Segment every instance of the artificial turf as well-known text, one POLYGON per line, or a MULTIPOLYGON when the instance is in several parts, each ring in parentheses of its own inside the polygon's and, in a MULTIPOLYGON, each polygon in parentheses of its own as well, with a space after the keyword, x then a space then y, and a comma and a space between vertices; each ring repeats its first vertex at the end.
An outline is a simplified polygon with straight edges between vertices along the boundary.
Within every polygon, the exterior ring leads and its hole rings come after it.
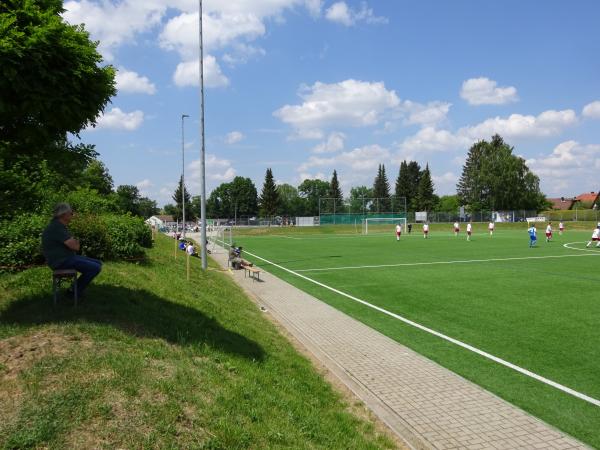
POLYGON ((467 242, 464 232, 454 238, 449 226, 433 226, 430 238, 424 239, 418 227, 396 242, 393 226, 386 226, 386 233, 363 236, 328 228, 322 230, 280 229, 258 235, 238 235, 235 240, 258 265, 376 329, 423 354, 594 447, 600 447, 600 407, 582 400, 528 377, 308 281, 253 256, 257 256, 450 336, 593 398, 600 399, 600 289, 600 249, 585 249, 592 230, 570 228, 561 237, 556 232, 552 242, 546 244, 543 232, 545 225, 538 226, 539 234, 537 248, 530 248, 525 224, 498 227, 493 237, 488 237, 485 224, 476 224, 471 242, 467 242))

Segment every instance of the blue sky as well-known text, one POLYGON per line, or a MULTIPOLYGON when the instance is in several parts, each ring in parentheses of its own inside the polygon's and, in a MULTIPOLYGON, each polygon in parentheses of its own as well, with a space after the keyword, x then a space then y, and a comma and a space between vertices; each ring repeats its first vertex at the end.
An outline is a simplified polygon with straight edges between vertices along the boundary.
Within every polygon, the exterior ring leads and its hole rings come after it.
MULTIPOLYGON (((266 167, 272 167, 277 181, 298 185, 305 177, 329 178, 336 168, 345 191, 356 185, 371 185, 378 163, 385 163, 391 183, 396 177, 400 161, 406 158, 430 164, 438 194, 452 194, 470 144, 499 132, 540 177, 543 190, 550 196, 573 195, 600 188, 600 29, 600 3, 595 0, 527 2, 521 1, 488 2, 465 0, 380 1, 280 0, 204 0, 208 190, 236 175, 251 177, 260 189, 266 167)), ((134 184, 161 205, 168 202, 181 172, 180 114, 191 115, 186 124, 186 176, 191 193, 199 193, 199 122, 197 30, 197 0, 71 0, 65 2, 65 18, 72 23, 85 23, 108 63, 118 68, 118 93, 94 129, 82 132, 82 141, 95 144, 117 184, 134 184)))

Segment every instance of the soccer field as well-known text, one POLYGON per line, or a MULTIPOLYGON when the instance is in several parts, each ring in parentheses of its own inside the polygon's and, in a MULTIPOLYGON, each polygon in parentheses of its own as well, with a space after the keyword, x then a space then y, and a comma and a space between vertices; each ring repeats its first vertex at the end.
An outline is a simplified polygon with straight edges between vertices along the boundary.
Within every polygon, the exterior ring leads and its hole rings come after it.
POLYGON ((463 229, 459 237, 455 237, 448 226, 433 227, 429 239, 424 239, 417 226, 397 243, 392 226, 387 233, 363 235, 336 232, 333 228, 320 230, 280 229, 265 234, 236 236, 236 244, 244 247, 244 256, 261 267, 435 361, 561 429, 596 447, 600 447, 600 249, 585 249, 592 231, 568 230, 562 237, 556 233, 552 242, 546 243, 540 225, 537 248, 530 248, 525 225, 497 229, 492 238, 487 235, 484 224, 475 224, 472 240, 468 243, 463 229))

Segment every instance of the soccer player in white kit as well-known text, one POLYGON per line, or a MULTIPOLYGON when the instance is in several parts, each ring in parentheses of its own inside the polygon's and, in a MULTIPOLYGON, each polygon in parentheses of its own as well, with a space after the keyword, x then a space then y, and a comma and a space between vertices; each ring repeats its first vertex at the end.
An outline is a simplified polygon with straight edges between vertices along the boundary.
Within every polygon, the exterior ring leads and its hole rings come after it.
POLYGON ((586 247, 590 247, 591 246, 593 242, 597 242, 596 247, 600 247, 600 222, 595 229, 594 229, 591 240, 590 240, 586 246, 586 247))
POLYGON ((396 232, 397 242, 398 240, 399 242, 402 231, 402 227, 401 224, 397 224, 396 227, 396 232))
POLYGON ((458 222, 455 222, 454 225, 454 232, 455 236, 458 236, 460 231, 460 227, 458 222))
POLYGON ((466 232, 467 230, 467 241, 471 241, 470 240, 472 233, 472 224, 470 221, 467 225, 466 232))
POLYGON ((561 220, 559 223, 559 235, 562 235, 564 230, 564 224, 561 220))
POLYGON ((429 229, 429 225, 428 223, 424 223, 423 226, 423 230, 424 238, 427 239, 428 237, 429 229))
POLYGON ((548 222, 548 224, 546 228, 546 242, 550 242, 550 241, 552 238, 552 227, 551 222, 548 222))
POLYGON ((493 221, 490 221, 488 227, 489 233, 491 238, 493 236, 493 232, 494 232, 495 225, 493 221))

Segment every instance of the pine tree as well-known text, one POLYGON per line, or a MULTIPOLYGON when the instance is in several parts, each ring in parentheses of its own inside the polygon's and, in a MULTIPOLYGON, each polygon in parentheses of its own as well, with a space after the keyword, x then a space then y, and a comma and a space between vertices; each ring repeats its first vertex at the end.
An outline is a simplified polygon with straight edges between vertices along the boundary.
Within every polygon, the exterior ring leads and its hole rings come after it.
POLYGON ((397 178, 395 188, 395 194, 397 206, 396 210, 404 207, 403 198, 405 199, 407 208, 409 207, 411 199, 412 188, 410 175, 408 169, 408 164, 405 160, 401 162, 398 178, 397 178))
POLYGON ((417 200, 418 210, 423 211, 431 211, 434 209, 436 201, 433 182, 431 178, 431 173, 427 164, 425 170, 421 174, 419 183, 418 187, 417 200))
POLYGON ((269 167, 266 172, 265 179, 259 201, 260 203, 261 214, 267 218, 275 216, 279 202, 279 196, 272 171, 269 167))
POLYGON ((408 206, 409 209, 415 211, 418 209, 417 198, 418 192, 418 188, 422 172, 419 164, 415 161, 410 161, 407 166, 409 185, 409 195, 407 196, 408 206))
POLYGON ((336 170, 334 170, 333 175, 331 180, 328 194, 330 205, 329 209, 333 212, 340 210, 343 206, 343 195, 339 183, 336 170))
POLYGON ((194 220, 197 216, 198 211, 193 211, 191 201, 191 197, 188 191, 183 182, 182 177, 180 177, 180 180, 172 198, 174 200, 177 213, 176 212, 176 217, 179 221, 183 219, 183 210, 182 191, 182 187, 183 187, 185 203, 186 217, 186 221, 190 220, 194 220))
POLYGON ((377 212, 390 212, 391 208, 390 193, 390 188, 385 169, 384 165, 380 164, 378 168, 378 172, 374 182, 373 191, 373 195, 375 199, 373 206, 377 212))

